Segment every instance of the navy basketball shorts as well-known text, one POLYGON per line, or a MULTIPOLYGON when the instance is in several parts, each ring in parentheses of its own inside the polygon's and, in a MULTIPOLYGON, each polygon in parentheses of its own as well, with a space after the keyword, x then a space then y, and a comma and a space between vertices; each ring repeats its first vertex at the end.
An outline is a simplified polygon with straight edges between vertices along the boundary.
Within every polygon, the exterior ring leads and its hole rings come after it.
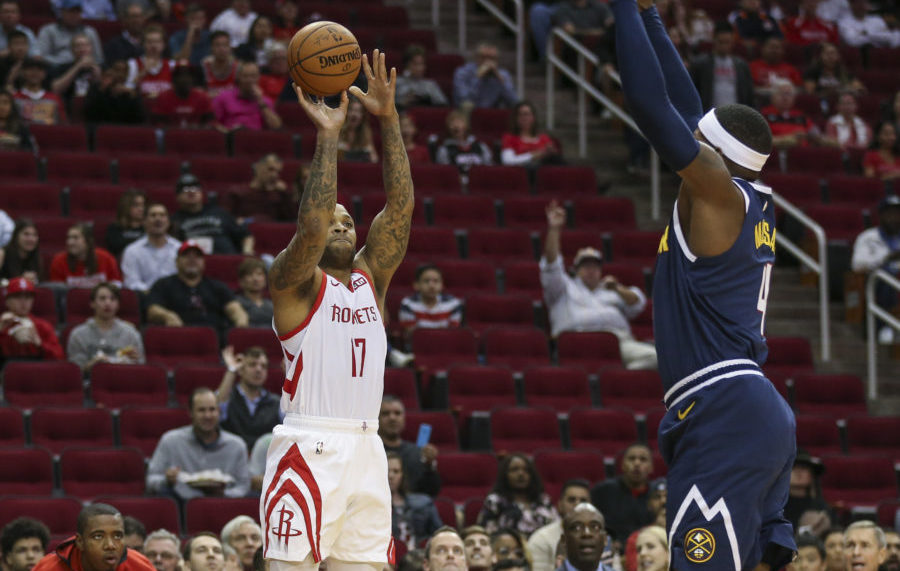
POLYGON ((724 375, 710 383, 711 375, 703 375, 691 380, 689 386, 698 388, 667 399, 668 410, 659 427, 659 447, 668 466, 667 525, 670 554, 670 568, 681 571, 691 569, 740 571, 753 568, 760 563, 770 544, 783 547, 777 550, 785 565, 795 549, 792 525, 784 518, 783 509, 788 498, 790 475, 796 452, 794 412, 758 369, 753 371, 736 371, 734 376, 724 375))

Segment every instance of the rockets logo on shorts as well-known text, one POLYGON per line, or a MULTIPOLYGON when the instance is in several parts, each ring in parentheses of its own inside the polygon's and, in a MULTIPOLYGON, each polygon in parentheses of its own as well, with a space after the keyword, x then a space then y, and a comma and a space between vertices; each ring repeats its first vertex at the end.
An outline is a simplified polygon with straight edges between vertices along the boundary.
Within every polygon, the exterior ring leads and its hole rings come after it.
POLYGON ((290 538, 302 535, 302 531, 293 527, 292 523, 294 519, 295 513, 289 510, 283 505, 281 509, 276 511, 278 518, 277 527, 273 530, 272 535, 277 538, 286 546, 289 544, 290 538))
POLYGON ((694 563, 704 563, 710 560, 715 552, 715 538, 709 531, 703 528, 694 528, 685 534, 684 546, 685 554, 688 560, 694 563))

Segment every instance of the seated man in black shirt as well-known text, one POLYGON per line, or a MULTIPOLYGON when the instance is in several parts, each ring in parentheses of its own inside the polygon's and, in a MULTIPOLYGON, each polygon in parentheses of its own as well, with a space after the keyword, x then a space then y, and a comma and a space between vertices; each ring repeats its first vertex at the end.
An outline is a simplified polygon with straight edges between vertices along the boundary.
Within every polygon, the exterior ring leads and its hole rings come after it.
POLYGON ((206 203, 203 189, 197 177, 191 174, 183 174, 176 183, 176 198, 179 208, 172 216, 172 223, 176 230, 174 234, 176 238, 183 240, 192 240, 198 243, 205 253, 216 254, 242 254, 253 255, 253 236, 227 212, 218 206, 206 203))
POLYGON ((244 439, 251 451, 257 439, 264 434, 268 433, 283 420, 280 411, 280 395, 275 395, 264 389, 268 371, 268 359, 265 350, 258 346, 252 346, 237 354, 232 346, 228 346, 221 353, 227 369, 216 392, 217 398, 220 408, 220 421, 222 427, 244 439))
POLYGON ((645 444, 635 443, 626 448, 620 464, 621 473, 616 477, 596 485, 591 491, 591 501, 606 517, 607 530, 614 540, 624 546, 626 539, 636 530, 653 522, 655 515, 651 514, 647 506, 647 500, 650 493, 649 477, 653 470, 652 452, 645 444))
POLYGON ((248 326, 248 316, 225 283, 204 276, 205 263, 203 251, 199 244, 192 240, 187 240, 179 247, 176 259, 176 274, 158 279, 151 288, 147 300, 147 319, 150 323, 171 326, 210 326, 216 328, 221 336, 229 326, 244 327, 248 326))

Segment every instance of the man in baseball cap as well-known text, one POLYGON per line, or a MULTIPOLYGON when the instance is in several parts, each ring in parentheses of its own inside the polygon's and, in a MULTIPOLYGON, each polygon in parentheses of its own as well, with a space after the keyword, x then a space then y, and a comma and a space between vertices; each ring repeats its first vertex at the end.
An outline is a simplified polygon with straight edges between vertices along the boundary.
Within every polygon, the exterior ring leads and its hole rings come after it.
POLYGON ((175 191, 178 208, 172 215, 172 222, 176 230, 175 237, 181 240, 195 240, 206 254, 243 254, 252 255, 254 247, 253 237, 243 225, 239 224, 230 213, 215 205, 206 203, 201 183, 195 175, 188 173, 182 175, 176 183, 175 191))
POLYGON ((31 314, 35 298, 35 286, 31 281, 23 277, 10 279, 6 289, 6 310, 0 317, 0 361, 11 359, 39 359, 56 360, 64 358, 64 353, 51 323, 31 314))

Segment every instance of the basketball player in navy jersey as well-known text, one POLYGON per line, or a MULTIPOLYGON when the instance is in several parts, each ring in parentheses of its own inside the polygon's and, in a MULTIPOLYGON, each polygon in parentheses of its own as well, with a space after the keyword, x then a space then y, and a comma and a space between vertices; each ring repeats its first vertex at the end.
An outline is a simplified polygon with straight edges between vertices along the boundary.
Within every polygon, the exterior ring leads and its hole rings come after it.
POLYGON ((317 128, 316 149, 300 203, 295 236, 275 259, 268 275, 274 309, 273 325, 285 355, 285 378, 281 399, 284 422, 275 427, 268 451, 260 507, 263 548, 269 571, 314 571, 327 559, 330 571, 381 571, 394 555, 391 534, 391 496, 387 479, 387 461, 378 430, 387 343, 383 320, 385 296, 391 278, 404 256, 409 237, 414 200, 412 179, 395 106, 396 69, 386 70, 384 54, 374 50, 371 67, 365 55, 361 67, 367 78, 368 92, 352 86, 350 92, 380 121, 383 145, 383 181, 386 197, 385 207, 372 221, 365 245, 357 253, 355 223, 346 208, 336 202, 338 136, 347 114, 348 96, 344 91, 338 108, 328 107, 320 98, 316 103, 296 86, 299 103, 317 128))
POLYGON ((650 0, 613 0, 618 61, 625 95, 636 122, 662 158, 683 179, 669 224, 660 240, 653 290, 654 328, 667 412, 659 428, 660 449, 669 467, 667 513, 671 568, 682 571, 689 569, 728 570, 778 569, 792 559, 795 546, 792 527, 783 515, 796 448, 793 413, 759 368, 768 355, 763 328, 776 240, 771 189, 755 182, 771 151, 771 132, 761 114, 743 105, 726 105, 704 114, 697 93, 650 0))

